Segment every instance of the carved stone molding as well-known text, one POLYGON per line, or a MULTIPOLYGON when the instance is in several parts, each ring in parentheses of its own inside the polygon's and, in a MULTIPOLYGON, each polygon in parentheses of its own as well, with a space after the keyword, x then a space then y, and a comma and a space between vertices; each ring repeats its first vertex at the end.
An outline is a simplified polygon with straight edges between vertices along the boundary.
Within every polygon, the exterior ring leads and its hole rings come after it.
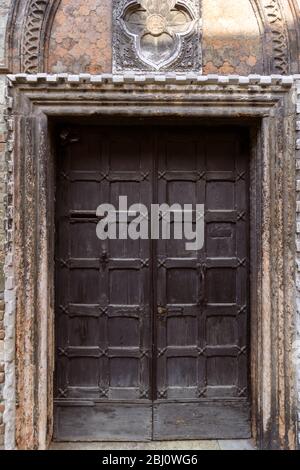
POLYGON ((162 70, 183 71, 199 71, 201 67, 200 40, 200 0, 113 0, 113 23, 114 27, 113 38, 113 68, 114 72, 127 71, 158 71, 162 70))
POLYGON ((35 73, 39 72, 39 59, 41 44, 41 34, 46 11, 50 0, 31 0, 28 5, 25 20, 24 30, 21 47, 22 49, 22 70, 26 73, 35 73))
POLYGON ((285 20, 283 11, 279 0, 261 0, 264 9, 268 27, 271 33, 271 37, 273 50, 273 57, 271 67, 271 73, 289 74, 290 65, 289 50, 289 39, 288 28, 285 20))
POLYGON ((254 120, 251 189, 252 218, 251 281, 251 351, 252 409, 253 427, 258 446, 264 449, 294 449, 296 444, 295 372, 290 347, 295 337, 295 205, 295 88, 292 77, 204 77, 200 75, 176 81, 172 73, 163 85, 160 75, 143 78, 138 74, 139 83, 130 73, 121 81, 121 76, 58 76, 35 77, 9 76, 9 116, 14 128, 13 154, 9 158, 14 167, 9 192, 11 214, 16 214, 6 235, 12 242, 7 254, 10 259, 13 279, 7 279, 5 298, 7 309, 16 320, 16 401, 16 448, 21 449, 44 449, 51 440, 52 422, 52 390, 54 349, 53 328, 54 223, 53 210, 55 179, 53 151, 46 143, 51 141, 51 128, 48 123, 67 115, 81 117, 97 116, 101 122, 122 116, 129 122, 130 118, 168 117, 182 120, 193 117, 200 124, 212 116, 228 123, 250 117, 254 120), (18 286, 16 303, 10 296, 10 286, 18 286))

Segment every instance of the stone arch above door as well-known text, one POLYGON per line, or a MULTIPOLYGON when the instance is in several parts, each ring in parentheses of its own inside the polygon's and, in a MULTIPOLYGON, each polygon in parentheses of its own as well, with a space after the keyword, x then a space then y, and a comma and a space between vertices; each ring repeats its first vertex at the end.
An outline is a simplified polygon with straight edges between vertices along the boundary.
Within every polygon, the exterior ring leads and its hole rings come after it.
MULTIPOLYGON (((7 36, 7 52, 10 71, 32 73, 43 72, 54 73, 61 72, 76 73, 80 72, 97 73, 110 72, 112 68, 112 2, 108 0, 16 0, 11 13, 7 36)), ((297 0, 242 0, 238 2, 234 0, 200 0, 203 29, 201 44, 203 57, 202 64, 203 73, 232 74, 246 75, 252 73, 268 74, 273 73, 286 74, 299 72, 299 48, 300 44, 299 29, 299 9, 297 0)))

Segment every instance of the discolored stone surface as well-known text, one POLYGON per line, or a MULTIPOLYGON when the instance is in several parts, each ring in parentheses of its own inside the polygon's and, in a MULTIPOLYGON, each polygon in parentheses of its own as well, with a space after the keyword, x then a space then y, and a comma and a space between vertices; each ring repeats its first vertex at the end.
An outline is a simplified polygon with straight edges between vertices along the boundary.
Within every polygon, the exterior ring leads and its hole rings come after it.
POLYGON ((119 443, 121 442, 101 443, 53 443, 50 450, 94 450, 98 451, 111 450, 109 451, 120 450, 128 451, 133 450, 147 450, 151 451, 174 450, 178 451, 185 450, 193 451, 202 450, 220 450, 219 441, 213 440, 211 441, 177 441, 157 442, 137 443, 129 442, 119 443))
MULTIPOLYGON (((295 377, 290 368, 290 351, 284 349, 291 336, 294 316, 294 219, 295 215, 293 187, 295 182, 294 171, 294 91, 291 78, 282 77, 282 88, 277 87, 279 78, 243 78, 240 85, 227 84, 223 76, 219 78, 220 84, 213 86, 211 82, 216 82, 216 77, 209 77, 207 86, 194 84, 189 78, 182 82, 164 87, 153 76, 152 81, 142 85, 126 80, 122 86, 117 84, 121 77, 96 77, 104 79, 100 87, 92 82, 93 77, 28 77, 28 86, 24 85, 25 76, 10 78, 20 84, 9 91, 11 100, 16 103, 13 111, 17 117, 35 107, 34 114, 24 122, 20 132, 16 133, 16 141, 25 143, 14 150, 15 166, 18 170, 14 181, 19 182, 19 174, 24 175, 24 184, 13 188, 15 194, 13 212, 21 215, 16 221, 14 236, 14 264, 16 268, 15 284, 19 286, 15 312, 17 319, 17 363, 18 379, 17 443, 20 448, 45 448, 45 403, 51 403, 52 399, 43 375, 47 362, 47 345, 52 359, 52 337, 48 343, 44 340, 52 324, 51 303, 45 296, 45 292, 51 292, 51 279, 44 268, 55 256, 42 248, 49 247, 47 236, 54 231, 49 221, 51 194, 47 197, 38 184, 48 180, 51 169, 51 156, 42 142, 48 142, 47 123, 40 110, 45 102, 50 116, 59 115, 66 108, 59 105, 72 106, 73 114, 80 116, 106 112, 109 117, 118 116, 125 106, 129 116, 161 116, 162 110, 158 103, 165 103, 169 114, 178 116, 235 117, 242 119, 250 116, 264 119, 262 142, 262 152, 258 151, 257 167, 265 170, 263 182, 259 177, 255 186, 263 196, 263 232, 253 238, 262 242, 262 258, 258 263, 259 271, 254 277, 254 290, 258 298, 257 308, 253 306, 254 322, 258 326, 253 335, 257 355, 253 360, 253 388, 256 401, 259 394, 263 394, 264 408, 253 406, 256 419, 264 434, 262 444, 264 448, 294 448, 293 387, 295 377), (36 223, 36 208, 41 216, 43 230, 32 230, 36 223), (38 129, 42 137, 33 147, 33 139, 38 129), (41 383, 42 393, 35 394, 35 383, 41 383), (258 374, 254 367, 259 364, 265 374, 258 374), (190 106, 191 92, 197 106, 190 106), (272 150, 283 158, 274 160, 272 150), (279 383, 278 387, 271 388, 270 383, 279 383), (280 400, 284 389, 285 404, 280 400), (283 237, 286 242, 284 252, 282 248, 283 237), (33 273, 38 273, 38 284, 33 273), (89 100, 82 104, 88 94, 89 100), (277 366, 273 367, 275 357, 277 366)), ((255 213, 261 213, 259 199, 255 204, 255 213)))
POLYGON ((6 43, 5 45, 6 33, 6 26, 8 18, 9 12, 11 6, 12 0, 0 0, 0 68, 5 62, 5 49, 6 43))
POLYGON ((53 73, 64 72, 70 72, 77 73, 81 72, 94 73, 108 72, 111 71, 111 57, 112 53, 111 36, 111 19, 112 15, 111 6, 111 0, 86 0, 83 2, 80 0, 62 0, 54 20, 49 46, 48 65, 48 71, 53 73))
MULTIPOLYGON (((3 290, 4 292, 4 274, 3 270, 5 254, 4 251, 4 241, 5 237, 4 230, 4 208, 5 186, 5 180, 6 168, 5 161, 6 131, 6 127, 4 119, 5 105, 5 75, 0 76, 0 449, 4 442, 4 430, 3 417, 4 409, 3 392, 5 375, 4 370, 4 341, 5 337, 4 322, 4 315, 5 307, 3 290)), ((1 15, 1 8, 0 9, 0 17, 1 15)), ((0 6, 1 7, 1 1, 0 6)))

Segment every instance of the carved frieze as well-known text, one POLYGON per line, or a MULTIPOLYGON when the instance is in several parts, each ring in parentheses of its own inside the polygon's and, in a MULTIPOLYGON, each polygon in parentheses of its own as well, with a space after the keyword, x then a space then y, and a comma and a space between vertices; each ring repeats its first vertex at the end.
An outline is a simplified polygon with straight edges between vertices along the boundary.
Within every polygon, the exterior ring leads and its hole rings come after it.
POLYGON ((183 71, 201 71, 201 58, 200 35, 201 30, 200 13, 200 0, 113 0, 113 23, 114 27, 113 36, 113 66, 114 72, 133 71, 158 71, 162 70, 183 71))
POLYGON ((22 71, 26 73, 35 73, 39 72, 39 65, 41 41, 41 35, 43 23, 45 18, 46 10, 50 0, 31 0, 28 5, 24 28, 22 43, 22 71))
POLYGON ((290 61, 289 56, 289 44, 287 24, 279 0, 262 0, 269 29, 271 33, 273 52, 273 58, 271 66, 271 72, 276 73, 285 74, 289 74, 289 65, 290 61))

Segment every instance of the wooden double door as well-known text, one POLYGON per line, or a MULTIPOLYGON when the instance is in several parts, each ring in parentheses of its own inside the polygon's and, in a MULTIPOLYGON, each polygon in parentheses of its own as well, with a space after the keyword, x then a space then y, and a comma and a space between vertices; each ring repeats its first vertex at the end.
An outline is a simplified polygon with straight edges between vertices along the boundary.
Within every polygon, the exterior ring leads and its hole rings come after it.
POLYGON ((248 142, 247 133, 241 128, 229 128, 182 126, 101 126, 78 126, 59 130, 60 140, 57 162, 56 223, 56 357, 54 402, 55 440, 153 440, 219 438, 246 438, 250 436, 250 418, 248 372, 249 265, 248 142), (97 222, 96 209, 101 203, 109 203, 118 208, 120 195, 128 197, 128 205, 141 203, 148 208, 154 203, 205 205, 205 243, 202 250, 186 251, 186 240, 119 239, 102 241, 96 235, 97 222))

